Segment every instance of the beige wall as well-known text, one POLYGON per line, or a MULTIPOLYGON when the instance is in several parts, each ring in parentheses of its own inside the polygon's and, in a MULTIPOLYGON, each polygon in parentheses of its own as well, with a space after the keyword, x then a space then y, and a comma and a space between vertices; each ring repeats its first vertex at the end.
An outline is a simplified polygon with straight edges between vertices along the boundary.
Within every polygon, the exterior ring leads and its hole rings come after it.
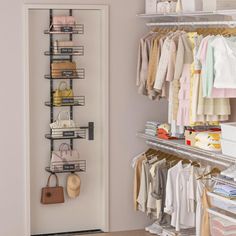
MULTIPOLYGON (((147 223, 147 218, 141 214, 133 212, 132 201, 132 192, 133 172, 130 166, 130 162, 133 156, 144 150, 145 146, 143 140, 138 140, 135 136, 137 130, 141 128, 147 119, 157 119, 158 117, 164 119, 166 112, 165 105, 158 106, 157 102, 152 102, 138 95, 135 85, 136 67, 136 59, 138 43, 138 39, 145 33, 146 29, 144 22, 136 17, 136 14, 144 11, 144 0, 65 0, 50 1, 34 0, 30 0, 25 3, 48 3, 101 4, 106 4, 110 5, 110 139, 110 222, 111 230, 117 230, 141 228, 147 223)), ((0 100, 1 114, 0 118, 1 128, 1 139, 0 143, 1 151, 1 161, 0 182, 1 195, 0 202, 0 235, 9 236, 23 236, 25 228, 24 202, 25 192, 24 179, 25 171, 23 149, 24 132, 23 119, 24 94, 22 73, 23 69, 22 29, 23 23, 23 17, 22 13, 23 1, 15 0, 1 1, 1 7, 0 21, 1 35, 0 40, 2 57, 1 58, 1 91, 0 100)))

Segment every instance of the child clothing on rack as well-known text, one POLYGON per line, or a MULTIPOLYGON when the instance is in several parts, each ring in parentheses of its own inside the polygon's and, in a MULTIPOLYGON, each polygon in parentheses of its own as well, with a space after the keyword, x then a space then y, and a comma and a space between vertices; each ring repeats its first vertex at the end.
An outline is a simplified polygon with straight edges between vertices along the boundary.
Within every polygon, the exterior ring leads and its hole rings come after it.
POLYGON ((236 31, 225 29, 203 29, 199 28, 192 32, 169 29, 157 29, 144 36, 140 41, 138 61, 137 84, 139 92, 153 100, 157 98, 164 98, 168 99, 168 121, 171 125, 172 136, 181 136, 184 131, 183 126, 192 126, 208 124, 213 125, 217 125, 223 121, 227 121, 231 115, 230 98, 236 98, 236 79, 233 77, 236 72, 234 65, 236 62, 236 36, 236 31))

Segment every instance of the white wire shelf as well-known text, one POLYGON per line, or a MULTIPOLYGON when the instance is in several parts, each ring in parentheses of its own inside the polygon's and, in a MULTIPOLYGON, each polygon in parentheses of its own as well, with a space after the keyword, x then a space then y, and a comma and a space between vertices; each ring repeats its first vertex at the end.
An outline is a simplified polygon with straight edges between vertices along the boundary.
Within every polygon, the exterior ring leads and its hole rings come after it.
POLYGON ((174 153, 178 155, 185 156, 189 157, 190 159, 199 160, 200 160, 213 163, 224 167, 228 167, 236 163, 236 158, 231 157, 223 155, 224 154, 204 150, 194 147, 186 145, 184 140, 166 140, 162 139, 152 136, 148 135, 143 132, 139 132, 138 131, 137 136, 146 140, 147 145, 152 146, 164 151, 174 153))
POLYGON ((195 18, 196 17, 217 17, 221 16, 225 17, 228 16, 232 17, 236 16, 236 9, 232 9, 234 10, 225 10, 207 11, 201 11, 189 12, 171 13, 162 13, 144 14, 146 13, 139 14, 136 16, 143 18, 165 18, 170 17, 174 18, 189 17, 195 18))
POLYGON ((221 27, 223 25, 230 26, 228 27, 232 28, 236 27, 236 21, 199 21, 195 22, 191 21, 189 22, 163 22, 147 23, 146 25, 151 27, 158 26, 204 26, 208 25, 221 27))
POLYGON ((216 182, 224 184, 229 185, 236 188, 236 182, 232 180, 227 179, 220 176, 216 177, 212 177, 212 179, 216 182))
POLYGON ((138 17, 148 19, 152 21, 148 23, 147 22, 147 26, 168 26, 166 25, 172 26, 176 25, 180 26, 189 25, 195 26, 204 25, 228 25, 231 27, 235 27, 236 25, 236 9, 232 10, 219 10, 211 12, 204 11, 188 12, 175 13, 159 14, 139 14, 137 15, 138 17))
POLYGON ((211 192, 208 192, 207 194, 208 196, 221 201, 229 204, 236 205, 236 200, 232 200, 216 194, 211 192))

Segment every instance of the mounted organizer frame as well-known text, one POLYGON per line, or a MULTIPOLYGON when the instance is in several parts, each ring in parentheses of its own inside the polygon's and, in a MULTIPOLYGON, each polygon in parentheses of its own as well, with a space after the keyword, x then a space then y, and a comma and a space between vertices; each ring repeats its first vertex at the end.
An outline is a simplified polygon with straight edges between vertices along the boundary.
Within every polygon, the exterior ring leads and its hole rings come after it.
MULTIPOLYGON (((49 29, 44 31, 44 34, 48 34, 50 39, 50 43, 49 50, 44 53, 45 56, 49 56, 50 60, 50 74, 45 75, 44 78, 50 80, 50 101, 45 102, 45 106, 50 107, 50 123, 54 123, 54 108, 68 107, 71 121, 74 117, 73 108, 79 106, 85 106, 85 96, 81 96, 55 97, 54 92, 54 81, 63 80, 69 81, 69 89, 73 92, 73 81, 76 80, 85 79, 85 68, 77 68, 75 62, 73 62, 73 56, 84 56, 84 46, 75 46, 73 40, 73 35, 80 34, 84 34, 84 24, 53 24, 53 11, 51 8, 49 11, 50 25, 49 29), (71 46, 55 46, 55 40, 54 35, 68 35, 71 46), (56 69, 51 67, 54 62, 58 62, 71 63, 70 68, 64 68, 66 67, 56 69), (59 98, 60 103, 55 103, 55 98, 57 102, 59 98)), ((74 140, 79 139, 86 139, 88 136, 88 140, 94 140, 94 122, 88 122, 88 126, 77 127, 69 128, 54 128, 50 133, 45 135, 45 138, 49 139, 51 148, 51 155, 54 150, 54 141, 70 140, 70 149, 73 150, 74 140)), ((72 168, 66 165, 59 171, 52 172, 49 167, 44 168, 46 171, 51 173, 86 172, 86 160, 80 160, 72 168)), ((69 16, 72 16, 73 11, 70 8, 69 12, 69 16)))

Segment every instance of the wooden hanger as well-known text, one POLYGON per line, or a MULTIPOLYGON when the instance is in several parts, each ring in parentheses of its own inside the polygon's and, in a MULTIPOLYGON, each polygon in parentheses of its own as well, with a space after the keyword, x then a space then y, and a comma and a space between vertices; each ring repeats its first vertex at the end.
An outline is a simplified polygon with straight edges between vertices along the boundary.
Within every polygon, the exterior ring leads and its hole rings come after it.
POLYGON ((191 164, 192 166, 197 167, 201 167, 200 163, 196 162, 198 161, 193 161, 191 164))
POLYGON ((196 179, 198 180, 202 179, 210 175, 217 175, 221 173, 221 170, 220 170, 216 167, 214 168, 208 173, 203 175, 196 179))

